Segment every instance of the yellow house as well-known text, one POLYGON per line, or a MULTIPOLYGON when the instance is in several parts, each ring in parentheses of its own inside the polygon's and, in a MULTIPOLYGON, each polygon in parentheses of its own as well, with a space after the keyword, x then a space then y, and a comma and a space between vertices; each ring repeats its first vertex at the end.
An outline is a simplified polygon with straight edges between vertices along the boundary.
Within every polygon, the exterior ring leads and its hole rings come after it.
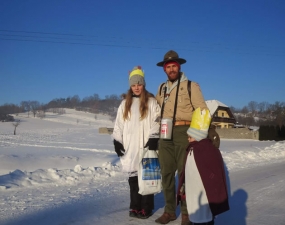
POLYGON ((218 128, 233 128, 233 127, 236 122, 236 120, 233 114, 228 106, 216 100, 208 100, 206 101, 207 107, 208 107, 212 117, 212 124, 216 126, 218 128))

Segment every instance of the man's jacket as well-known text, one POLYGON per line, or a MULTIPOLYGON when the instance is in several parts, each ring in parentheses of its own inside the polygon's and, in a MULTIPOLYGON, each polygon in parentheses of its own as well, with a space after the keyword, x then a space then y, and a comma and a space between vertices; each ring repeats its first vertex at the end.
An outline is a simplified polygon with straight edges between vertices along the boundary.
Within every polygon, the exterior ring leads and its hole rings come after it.
MULTIPOLYGON (((198 83, 192 81, 191 84, 191 103, 188 91, 188 80, 185 80, 180 83, 178 95, 177 102, 176 121, 184 120, 185 121, 191 121, 192 116, 194 109, 198 108, 199 107, 200 107, 202 111, 204 109, 208 109, 198 83)), ((177 86, 170 92, 170 94, 164 106, 163 118, 173 118, 175 101, 176 96, 177 86)), ((157 101, 161 107, 164 100, 164 86, 161 91, 160 86, 159 88, 156 97, 157 101)), ((171 81, 166 81, 168 82, 171 87, 170 82, 171 81)))

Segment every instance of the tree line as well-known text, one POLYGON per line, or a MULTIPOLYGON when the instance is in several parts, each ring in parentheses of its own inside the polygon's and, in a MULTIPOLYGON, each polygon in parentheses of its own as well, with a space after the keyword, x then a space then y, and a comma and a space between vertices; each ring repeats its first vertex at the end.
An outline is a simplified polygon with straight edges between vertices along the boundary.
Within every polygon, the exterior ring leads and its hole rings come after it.
MULTIPOLYGON (((94 113, 101 113, 110 115, 111 117, 115 117, 117 109, 122 99, 121 96, 115 95, 114 94, 105 96, 105 98, 101 99, 98 94, 93 94, 93 95, 80 99, 78 95, 75 95, 71 97, 63 98, 56 98, 45 104, 39 102, 34 100, 32 101, 22 101, 19 105, 11 104, 5 104, 0 107, 0 120, 2 120, 1 117, 24 112, 32 113, 34 117, 38 114, 44 116, 46 111, 49 109, 70 108, 82 111, 94 113)), ((243 124, 247 126, 274 125, 280 126, 285 125, 285 102, 278 102, 273 103, 263 102, 250 101, 247 105, 241 108, 236 108, 230 105, 230 108, 236 119, 239 124, 243 124)))
POLYGON ((249 126, 273 125, 277 125, 281 127, 283 125, 285 125, 285 102, 281 102, 277 101, 276 102, 271 104, 267 102, 261 102, 259 103, 255 101, 250 101, 247 105, 240 109, 236 108, 235 109, 232 105, 230 108, 232 112, 233 112, 238 123, 243 124, 249 126))
POLYGON ((16 114, 20 113, 27 112, 29 117, 30 112, 35 118, 37 114, 38 115, 44 116, 48 109, 70 108, 82 111, 94 113, 100 113, 107 114, 113 117, 121 101, 121 97, 117 95, 109 95, 105 96, 105 99, 100 99, 99 94, 94 94, 94 95, 86 97, 81 100, 78 95, 73 95, 75 96, 64 98, 56 98, 52 100, 46 104, 41 103, 35 100, 31 101, 22 101, 19 105, 11 104, 5 104, 0 107, 0 119, 3 120, 3 117, 7 116, 10 114, 16 114))

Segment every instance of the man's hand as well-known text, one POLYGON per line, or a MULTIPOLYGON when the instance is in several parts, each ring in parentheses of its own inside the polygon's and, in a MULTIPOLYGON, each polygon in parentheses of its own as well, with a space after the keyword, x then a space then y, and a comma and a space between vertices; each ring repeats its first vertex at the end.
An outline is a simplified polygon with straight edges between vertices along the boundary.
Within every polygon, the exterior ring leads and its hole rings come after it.
POLYGON ((144 148, 149 147, 149 150, 158 150, 158 144, 159 138, 149 138, 149 139, 145 146, 144 147, 144 148))
POLYGON ((125 151, 125 150, 122 144, 114 139, 113 141, 115 149, 116 154, 117 152, 118 157, 120 157, 124 155, 125 151))

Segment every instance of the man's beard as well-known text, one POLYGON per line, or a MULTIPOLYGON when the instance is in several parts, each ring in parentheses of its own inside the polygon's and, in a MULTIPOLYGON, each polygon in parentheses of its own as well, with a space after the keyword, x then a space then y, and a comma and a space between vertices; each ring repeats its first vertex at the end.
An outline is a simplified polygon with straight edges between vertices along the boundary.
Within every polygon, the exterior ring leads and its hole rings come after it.
POLYGON ((179 77, 179 72, 175 73, 177 72, 171 72, 168 76, 169 80, 173 82, 177 80, 179 77))

